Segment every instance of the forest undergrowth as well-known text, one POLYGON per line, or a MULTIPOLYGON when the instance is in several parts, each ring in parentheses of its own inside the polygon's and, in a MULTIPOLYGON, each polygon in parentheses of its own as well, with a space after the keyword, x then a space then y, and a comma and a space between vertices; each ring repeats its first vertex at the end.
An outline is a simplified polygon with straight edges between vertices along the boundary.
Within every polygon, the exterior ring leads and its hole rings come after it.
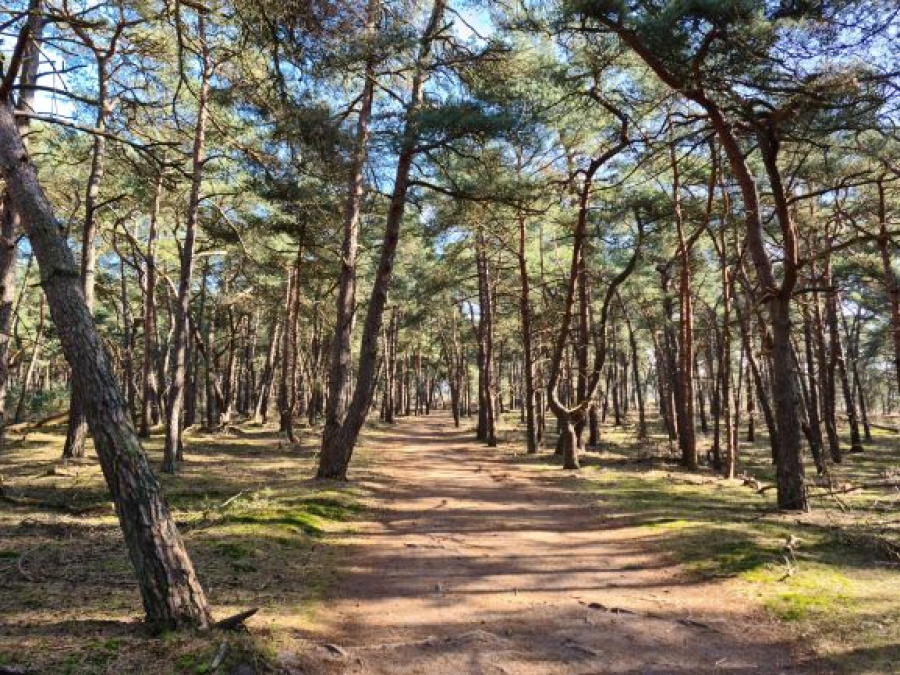
MULTIPOLYGON (((207 588, 217 620, 254 608, 261 611, 248 622, 249 633, 220 631, 151 635, 142 623, 140 601, 98 464, 92 452, 84 459, 63 462, 58 458, 65 435, 65 424, 11 430, 10 447, 0 461, 4 502, 0 517, 0 665, 27 667, 27 672, 75 675, 130 672, 147 674, 231 672, 244 665, 249 673, 274 671, 279 649, 294 631, 314 622, 317 604, 335 580, 341 533, 350 529, 365 500, 365 489, 353 484, 318 483, 308 477, 314 473, 314 432, 303 433, 297 446, 279 440, 276 430, 247 426, 216 434, 191 433, 187 440, 191 456, 177 476, 161 476, 168 500, 207 588)), ((156 465, 162 457, 162 436, 155 435, 146 447, 156 465)))
MULTIPOLYGON (((64 462, 58 458, 66 425, 53 420, 39 427, 21 426, 10 431, 11 449, 0 459, 3 503, 0 522, 0 666, 28 668, 21 672, 78 674, 123 672, 196 674, 279 672, 280 657, 316 624, 317 612, 351 560, 341 555, 342 536, 353 532, 370 505, 368 458, 392 431, 389 425, 368 426, 355 480, 343 484, 310 480, 315 462, 315 430, 302 429, 299 446, 285 443, 274 429, 245 425, 215 434, 192 431, 188 438, 190 457, 179 474, 162 478, 171 505, 219 619, 256 607, 261 611, 246 623, 249 631, 151 635, 142 623, 140 601, 95 457, 64 462)), ((890 673, 900 660, 900 612, 897 608, 897 487, 892 484, 900 458, 900 436, 878 431, 864 454, 847 455, 843 464, 830 466, 829 477, 810 478, 811 513, 777 512, 764 436, 742 446, 742 474, 729 481, 708 470, 686 473, 663 435, 638 443, 631 428, 602 427, 601 445, 584 453, 584 467, 572 484, 582 499, 598 504, 604 528, 627 528, 631 537, 647 541, 665 563, 678 566, 690 577, 721 582, 723 591, 745 597, 747 613, 765 613, 793 638, 846 673, 890 673)), ((546 447, 538 457, 521 454, 519 415, 507 413, 500 428, 502 451, 515 450, 508 460, 546 482, 572 481, 546 447)), ((153 460, 160 461, 162 438, 155 435, 147 447, 153 460)))
MULTIPOLYGON (((843 672, 869 675, 896 673, 900 663, 900 610, 896 605, 900 559, 900 483, 896 482, 900 458, 900 435, 873 428, 873 438, 864 453, 846 455, 842 464, 828 466, 828 476, 810 476, 810 513, 783 513, 776 508, 771 481, 774 473, 765 436, 758 433, 754 443, 741 442, 742 471, 737 479, 727 480, 710 470, 687 472, 678 465, 678 451, 659 430, 645 441, 636 441, 632 429, 604 427, 599 446, 586 453, 578 486, 608 514, 607 527, 633 528, 634 536, 649 539, 659 553, 698 579, 722 579, 726 590, 746 598, 748 611, 764 611, 800 642, 843 672)), ((556 471, 559 458, 544 454, 527 460, 536 472, 556 471)), ((516 436, 520 424, 509 415, 504 425, 507 435, 516 436)), ((704 452, 710 443, 700 436, 704 452)))

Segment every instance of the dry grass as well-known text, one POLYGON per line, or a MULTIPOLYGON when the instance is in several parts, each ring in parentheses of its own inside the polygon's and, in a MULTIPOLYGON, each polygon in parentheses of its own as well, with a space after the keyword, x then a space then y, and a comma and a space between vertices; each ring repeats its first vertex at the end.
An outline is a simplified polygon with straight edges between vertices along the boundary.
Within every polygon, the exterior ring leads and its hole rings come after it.
MULTIPOLYGON (((361 488, 313 482, 315 434, 308 431, 299 449, 281 442, 274 430, 248 427, 223 435, 190 434, 187 439, 187 460, 176 477, 163 477, 166 493, 218 619, 251 607, 263 608, 249 623, 253 635, 167 635, 160 639, 147 634, 142 625, 140 600, 98 465, 90 449, 86 459, 64 465, 59 459, 65 431, 62 425, 34 430, 24 428, 12 432, 0 458, 3 489, 18 503, 0 502, 0 664, 26 666, 37 673, 93 674, 110 673, 205 673, 225 640, 229 643, 226 661, 219 673, 244 663, 260 673, 272 668, 273 655, 313 622, 317 601, 333 581, 341 533, 347 531, 365 496, 361 488)), ((160 439, 155 437, 145 445, 154 463, 160 462, 160 439)))

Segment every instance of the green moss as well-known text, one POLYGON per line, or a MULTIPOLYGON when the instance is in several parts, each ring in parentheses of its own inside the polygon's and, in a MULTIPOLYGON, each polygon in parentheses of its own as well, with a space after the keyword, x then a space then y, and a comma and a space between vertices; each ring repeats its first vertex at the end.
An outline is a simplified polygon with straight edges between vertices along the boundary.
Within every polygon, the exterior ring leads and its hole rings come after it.
POLYGON ((772 558, 768 551, 762 550, 753 542, 732 541, 719 543, 710 554, 709 559, 703 563, 694 564, 694 569, 718 576, 733 576, 754 570, 767 563, 772 558))
POLYGON ((333 498, 323 497, 305 500, 303 503, 305 510, 310 514, 315 515, 321 518, 339 522, 346 521, 350 519, 361 511, 362 507, 358 503, 333 498))
POLYGON ((319 535, 328 530, 330 525, 351 520, 362 510, 362 506, 351 499, 325 496, 316 496, 298 500, 283 501, 261 500, 257 503, 252 502, 224 516, 227 522, 266 527, 266 528, 279 527, 291 530, 298 530, 309 535, 319 535))
POLYGON ((822 596, 811 596, 807 594, 798 592, 782 593, 766 600, 765 604, 768 610, 784 621, 799 621, 808 617, 812 611, 821 613, 833 607, 833 599, 822 596))
POLYGON ((106 651, 111 652, 116 652, 124 646, 126 642, 123 638, 109 638, 101 643, 101 648, 106 651))
POLYGON ((307 534, 316 535, 323 533, 322 521, 318 516, 302 511, 275 510, 271 511, 247 514, 237 514, 227 518, 231 522, 269 527, 277 527, 296 528, 307 534))
POLYGON ((865 585, 829 565, 801 562, 799 571, 789 576, 785 574, 786 567, 779 568, 772 566, 742 577, 753 584, 758 595, 762 598, 764 607, 774 615, 784 621, 797 622, 812 621, 820 625, 855 612, 862 602, 861 598, 865 585))

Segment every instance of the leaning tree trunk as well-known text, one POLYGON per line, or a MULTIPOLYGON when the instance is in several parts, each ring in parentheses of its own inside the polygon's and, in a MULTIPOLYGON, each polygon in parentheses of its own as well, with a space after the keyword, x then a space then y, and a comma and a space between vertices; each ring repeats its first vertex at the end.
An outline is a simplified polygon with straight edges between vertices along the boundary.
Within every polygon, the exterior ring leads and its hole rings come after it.
POLYGON ((406 203, 413 160, 417 152, 419 120, 418 115, 424 101, 424 88, 427 77, 427 68, 434 41, 442 27, 442 19, 446 6, 446 0, 434 0, 431 17, 423 35, 413 78, 410 103, 407 108, 402 142, 385 226, 382 249, 371 293, 361 340, 356 383, 353 396, 343 420, 338 424, 327 425, 323 432, 322 447, 317 475, 321 478, 344 479, 361 429, 372 401, 376 379, 378 343, 388 292, 393 274, 393 265, 406 203))
POLYGON ((179 533, 132 424, 116 377, 80 288, 78 267, 22 142, 12 107, 7 103, 0 103, 0 168, 17 211, 21 217, 41 271, 42 284, 63 352, 72 370, 72 377, 82 398, 82 408, 93 436, 97 454, 118 515, 131 561, 134 567, 148 622, 157 628, 172 629, 206 627, 211 621, 207 602, 179 533))
POLYGON ((771 187, 783 240, 784 258, 781 284, 776 283, 770 258, 763 239, 762 219, 756 182, 751 173, 730 124, 726 121, 719 108, 706 99, 704 105, 718 134, 740 188, 744 201, 748 246, 769 312, 772 329, 773 397, 775 423, 778 431, 776 476, 778 507, 788 510, 807 510, 808 506, 801 452, 801 435, 795 372, 791 341, 791 301, 799 267, 796 227, 791 217, 777 161, 778 147, 774 127, 760 129, 757 138, 771 187))
POLYGON ((772 119, 759 120, 756 136, 771 189, 782 240, 781 283, 776 280, 770 248, 764 238, 763 216, 756 178, 752 172, 738 138, 735 124, 727 118, 723 108, 706 94, 700 82, 686 83, 679 74, 673 73, 636 32, 630 31, 621 23, 601 15, 597 19, 611 30, 646 63, 667 86, 682 93, 704 110, 721 144, 742 197, 747 248, 755 268, 761 292, 760 301, 767 305, 773 330, 773 395, 778 433, 777 455, 778 459, 777 488, 779 508, 791 510, 806 510, 808 506, 805 490, 805 478, 801 456, 798 403, 791 346, 790 323, 791 318, 790 305, 799 266, 796 226, 790 216, 788 201, 778 165, 778 135, 772 119))
MULTIPOLYGON (((370 120, 374 97, 376 59, 374 49, 367 58, 364 75, 364 81, 356 132, 356 141, 351 170, 348 181, 348 196, 344 214, 344 236, 341 259, 341 274, 339 279, 335 323, 335 331, 332 347, 328 384, 329 390, 326 404, 323 436, 331 435, 339 429, 346 414, 349 399, 352 337, 356 306, 356 282, 359 227, 364 191, 364 172, 368 149, 370 120)), ((366 31, 369 36, 374 35, 378 0, 371 0, 369 4, 366 31)))

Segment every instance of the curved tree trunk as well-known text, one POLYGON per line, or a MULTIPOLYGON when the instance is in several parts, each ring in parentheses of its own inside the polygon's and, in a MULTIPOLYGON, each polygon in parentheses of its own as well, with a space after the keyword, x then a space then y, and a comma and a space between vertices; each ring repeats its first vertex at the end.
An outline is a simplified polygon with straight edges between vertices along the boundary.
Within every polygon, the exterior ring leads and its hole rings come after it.
POLYGON ((206 627, 210 620, 207 602, 190 560, 130 419, 118 382, 80 288, 78 268, 21 140, 12 108, 8 103, 0 103, 0 167, 16 208, 21 217, 41 271, 42 285, 64 354, 72 370, 72 377, 82 398, 83 410, 93 436, 98 457, 113 500, 139 586, 148 622, 155 627, 163 629, 206 627))
POLYGON ((611 30, 647 64, 666 85, 681 92, 705 111, 722 147, 742 196, 746 242, 761 290, 760 301, 767 304, 773 335, 773 398, 778 431, 777 452, 778 465, 777 476, 778 506, 784 510, 808 510, 802 456, 795 372, 791 350, 791 316, 790 305, 799 267, 796 227, 790 216, 784 187, 778 165, 778 146, 777 131, 771 119, 760 123, 756 136, 773 196, 777 218, 782 237, 782 279, 780 284, 776 281, 771 256, 764 237, 763 218, 757 183, 737 136, 735 127, 717 103, 706 95, 699 82, 688 83, 670 70, 638 36, 616 20, 599 16, 598 20, 611 30))

